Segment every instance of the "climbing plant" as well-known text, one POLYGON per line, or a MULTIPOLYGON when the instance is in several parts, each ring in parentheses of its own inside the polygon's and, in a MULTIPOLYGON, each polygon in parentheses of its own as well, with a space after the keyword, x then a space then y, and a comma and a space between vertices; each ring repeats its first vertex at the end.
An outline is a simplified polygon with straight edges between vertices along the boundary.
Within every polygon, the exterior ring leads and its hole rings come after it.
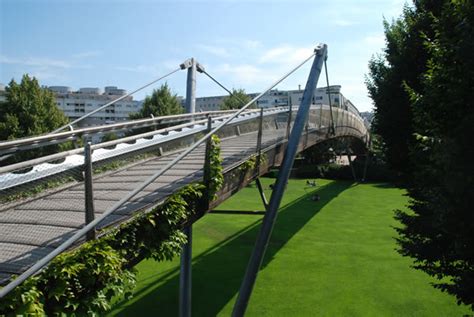
POLYGON ((97 239, 86 243, 74 250, 63 253, 53 260, 40 275, 30 278, 0 301, 0 316, 31 315, 85 315, 98 316, 109 310, 113 299, 130 297, 135 283, 135 271, 133 267, 141 260, 150 258, 159 261, 170 260, 180 254, 182 247, 187 241, 181 230, 200 210, 205 205, 203 201, 215 199, 217 191, 223 186, 223 179, 220 152, 220 139, 212 135, 210 152, 210 179, 208 183, 195 183, 189 184, 167 198, 163 203, 147 213, 143 213, 97 239))

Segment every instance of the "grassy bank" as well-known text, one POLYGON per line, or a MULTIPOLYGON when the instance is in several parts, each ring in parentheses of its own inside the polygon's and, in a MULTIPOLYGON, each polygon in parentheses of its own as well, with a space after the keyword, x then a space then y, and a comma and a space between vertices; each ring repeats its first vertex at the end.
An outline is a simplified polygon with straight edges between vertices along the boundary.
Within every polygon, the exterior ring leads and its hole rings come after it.
MULTIPOLYGON (((383 184, 353 184, 349 182, 318 180, 318 187, 308 187, 305 180, 290 180, 275 229, 247 311, 248 316, 458 316, 469 313, 467 308, 457 306, 453 297, 442 293, 430 286, 431 279, 423 273, 410 268, 411 260, 402 257, 395 251, 393 209, 404 208, 407 202, 402 190, 383 184), (310 199, 316 193, 322 198, 317 202, 310 199)), ((229 316, 231 312, 259 227, 262 215, 208 214, 194 226, 193 265, 193 316, 229 316)), ((110 315, 129 316, 152 315, 173 316, 178 315, 179 258, 172 262, 164 263, 144 261, 138 265, 139 279, 134 298, 127 302, 118 303, 110 315)), ((256 187, 251 187, 242 190, 218 209, 253 210, 263 210, 256 187)), ((263 179, 266 189, 274 179, 263 179)))

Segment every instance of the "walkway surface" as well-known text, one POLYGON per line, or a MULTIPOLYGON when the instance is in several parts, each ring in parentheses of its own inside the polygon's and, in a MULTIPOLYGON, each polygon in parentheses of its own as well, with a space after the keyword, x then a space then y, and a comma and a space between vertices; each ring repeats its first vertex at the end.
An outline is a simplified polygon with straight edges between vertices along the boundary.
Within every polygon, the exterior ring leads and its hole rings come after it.
MULTIPOLYGON (((5 284, 13 274, 17 275, 22 273, 72 235, 85 224, 84 203, 84 186, 83 182, 77 182, 29 199, 16 202, 0 207, 0 285, 5 284)), ((134 213, 153 207, 179 188, 191 182, 201 180, 203 175, 204 153, 204 147, 201 146, 147 187, 133 199, 107 218, 100 224, 100 228, 129 219, 134 213)), ((103 213, 147 179, 169 163, 179 153, 175 153, 133 163, 126 167, 94 177, 93 183, 95 212, 97 216, 103 213)), ((256 152, 257 133, 251 133, 223 139, 221 143, 221 154, 224 168, 236 163, 246 161, 248 157, 256 152)), ((286 132, 282 129, 273 131, 263 135, 263 145, 270 145, 282 140, 286 132)))

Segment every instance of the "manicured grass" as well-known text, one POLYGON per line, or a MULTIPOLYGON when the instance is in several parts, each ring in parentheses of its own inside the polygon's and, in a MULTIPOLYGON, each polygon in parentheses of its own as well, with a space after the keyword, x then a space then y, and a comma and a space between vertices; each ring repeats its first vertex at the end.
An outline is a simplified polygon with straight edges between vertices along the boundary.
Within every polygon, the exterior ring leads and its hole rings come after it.
MULTIPOLYGON (((454 298, 435 289, 429 284, 434 281, 422 272, 410 268, 411 260, 400 256, 396 251, 393 210, 405 207, 407 200, 402 190, 383 184, 357 184, 320 180, 317 187, 306 187, 306 180, 290 180, 266 256, 251 298, 246 316, 461 316, 470 312, 468 308, 457 306, 454 298), (309 199, 316 192, 322 199, 316 202, 309 199)), ((230 316, 259 227, 262 215, 209 214, 194 225, 193 264, 193 316, 230 316)), ((137 267, 139 271, 137 288, 133 300, 117 303, 110 315, 129 316, 178 316, 179 277, 178 272, 179 258, 172 262, 162 263, 143 261, 137 267)), ((222 205, 220 209, 263 210, 256 187, 252 186, 243 190, 222 205)), ((274 179, 262 179, 266 188, 274 179)))

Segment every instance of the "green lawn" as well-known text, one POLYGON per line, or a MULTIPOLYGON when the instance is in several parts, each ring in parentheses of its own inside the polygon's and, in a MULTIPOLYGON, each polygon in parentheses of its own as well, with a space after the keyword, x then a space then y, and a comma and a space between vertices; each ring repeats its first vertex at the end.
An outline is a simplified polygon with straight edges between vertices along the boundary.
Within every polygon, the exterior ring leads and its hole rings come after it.
MULTIPOLYGON (((454 298, 435 289, 430 285, 431 279, 425 274, 410 267, 410 259, 402 257, 395 251, 393 209, 404 208, 407 202, 402 190, 382 184, 357 184, 320 180, 317 187, 306 187, 306 180, 290 180, 264 262, 256 283, 247 312, 248 316, 459 316, 471 312, 465 307, 457 306, 454 298), (316 203, 309 198, 316 192, 322 199, 316 203)), ((193 266, 193 316, 229 316, 231 312, 259 227, 262 215, 209 214, 194 225, 193 266)), ((178 316, 179 258, 172 262, 162 263, 144 261, 138 265, 138 283, 133 300, 117 303, 110 316, 178 316)), ((243 190, 221 205, 220 209, 263 210, 256 187, 252 186, 243 190)), ((266 188, 274 179, 262 179, 266 188)))

